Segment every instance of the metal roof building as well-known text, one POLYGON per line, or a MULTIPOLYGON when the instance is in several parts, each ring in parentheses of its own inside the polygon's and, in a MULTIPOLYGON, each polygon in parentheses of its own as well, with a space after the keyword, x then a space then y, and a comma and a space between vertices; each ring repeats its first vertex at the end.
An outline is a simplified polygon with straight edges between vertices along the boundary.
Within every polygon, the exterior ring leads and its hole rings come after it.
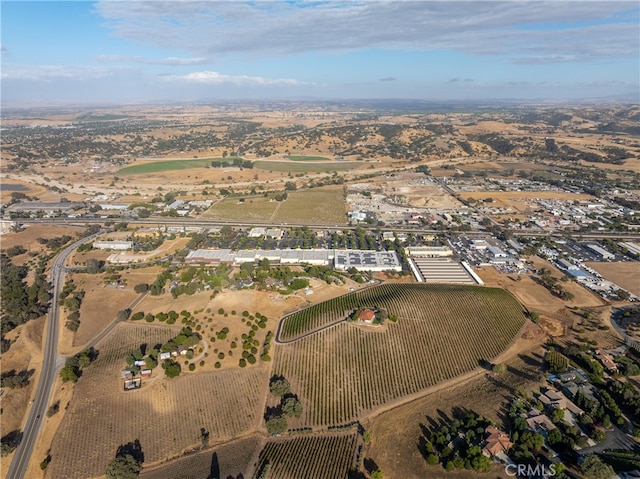
POLYGON ((359 270, 372 271, 384 271, 391 270, 401 272, 402 266, 396 252, 392 251, 347 250, 335 250, 334 265, 336 269, 343 270, 347 270, 353 267, 359 270))

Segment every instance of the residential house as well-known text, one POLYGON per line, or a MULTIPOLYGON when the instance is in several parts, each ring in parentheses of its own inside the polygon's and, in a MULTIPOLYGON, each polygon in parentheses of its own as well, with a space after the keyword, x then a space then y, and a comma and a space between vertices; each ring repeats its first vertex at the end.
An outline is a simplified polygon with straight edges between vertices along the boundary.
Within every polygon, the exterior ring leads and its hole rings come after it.
POLYGON ((358 320, 363 322, 367 324, 372 324, 376 316, 376 314, 374 310, 370 309, 363 309, 358 316, 358 320))
POLYGON ((562 409, 567 410, 576 416, 581 415, 584 411, 581 409, 570 400, 561 392, 549 388, 545 393, 540 395, 538 399, 546 406, 552 409, 562 409))
POLYGON ((485 430, 485 445, 482 450, 483 454, 488 457, 492 457, 508 450, 513 446, 513 443, 505 432, 499 430, 492 426, 488 426, 485 430))
POLYGON ((158 357, 160 361, 167 360, 169 360, 171 357, 171 353, 169 352, 160 352, 158 357))
POLYGON ((532 431, 543 434, 545 436, 552 430, 556 429, 556 427, 550 419, 546 415, 542 413, 536 408, 532 408, 526 415, 525 419, 529 427, 532 431))
POLYGON ((613 374, 618 372, 618 368, 616 363, 614 362, 614 358, 611 354, 599 349, 595 349, 595 356, 602 365, 609 373, 613 374))

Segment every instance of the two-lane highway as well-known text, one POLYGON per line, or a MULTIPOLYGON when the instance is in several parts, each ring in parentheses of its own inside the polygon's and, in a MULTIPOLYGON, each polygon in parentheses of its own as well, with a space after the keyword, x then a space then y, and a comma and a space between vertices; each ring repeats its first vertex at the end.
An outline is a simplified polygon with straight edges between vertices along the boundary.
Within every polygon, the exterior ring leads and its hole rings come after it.
POLYGON ((60 364, 57 351, 59 331, 59 294, 63 287, 65 273, 64 264, 69 255, 79 246, 96 238, 99 233, 84 238, 72 244, 63 250, 54 260, 51 271, 52 295, 45 335, 44 353, 41 373, 33 402, 26 421, 21 442, 17 448, 6 477, 10 479, 20 479, 25 478, 28 465, 43 421, 60 364))

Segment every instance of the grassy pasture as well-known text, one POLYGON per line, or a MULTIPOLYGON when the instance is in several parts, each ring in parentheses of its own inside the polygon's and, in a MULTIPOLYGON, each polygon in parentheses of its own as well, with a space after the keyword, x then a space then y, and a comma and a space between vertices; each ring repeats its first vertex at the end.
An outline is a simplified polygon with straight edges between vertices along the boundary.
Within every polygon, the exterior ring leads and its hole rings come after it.
POLYGON ((286 318, 282 329, 294 342, 276 346, 273 373, 288 378, 305 407, 302 420, 305 426, 344 424, 371 413, 375 408, 473 370, 483 361, 489 361, 503 351, 515 337, 526 320, 520 305, 506 290, 473 286, 400 284, 386 284, 333 299, 286 318), (382 307, 399 318, 397 323, 388 322, 382 327, 366 326, 343 322, 321 329, 359 306, 364 307, 382 307), (314 333, 303 337, 306 332, 314 333))
POLYGON ((239 202, 239 198, 235 197, 228 197, 212 205, 207 211, 202 214, 202 218, 211 218, 223 220, 241 221, 243 220, 252 221, 269 221, 278 207, 279 203, 269 198, 266 198, 261 195, 244 197, 244 202, 239 202))
POLYGON ((347 223, 345 205, 345 201, 342 186, 332 186, 328 187, 300 190, 289 193, 287 200, 283 202, 275 214, 274 221, 278 223, 340 224, 347 223))
POLYGON ((290 172, 295 173, 302 172, 317 173, 339 171, 346 171, 359 168, 363 163, 349 162, 321 163, 305 163, 299 162, 277 161, 259 160, 255 162, 255 168, 269 171, 286 172, 290 172))
POLYGON ((262 419, 264 396, 268 388, 268 373, 262 368, 189 373, 181 360, 183 371, 179 378, 166 379, 160 367, 154 370, 152 379, 139 390, 125 392, 118 373, 125 365, 124 357, 145 342, 150 347, 174 337, 179 329, 148 325, 123 323, 103 342, 98 345, 98 359, 86 369, 75 387, 73 398, 52 443, 51 454, 53 458, 47 473, 50 478, 81 478, 101 476, 120 445, 139 439, 145 455, 145 464, 150 464, 180 455, 183 450, 200 444, 200 428, 204 427, 210 434, 212 442, 229 440, 258 427, 262 419))
POLYGON ((124 175, 145 174, 188 169, 211 167, 212 162, 227 161, 231 161, 235 158, 204 158, 200 159, 154 161, 128 166, 118 170, 117 175, 124 175))
POLYGON ((287 200, 280 202, 273 201, 260 195, 256 196, 244 197, 244 202, 239 202, 239 198, 234 197, 226 198, 214 204, 203 214, 203 218, 211 218, 234 221, 271 221, 275 223, 346 224, 345 202, 341 185, 320 188, 308 189, 289 192, 287 200))
POLYGON ((331 161, 331 159, 326 157, 318 156, 293 155, 289 155, 288 158, 289 160, 294 161, 331 161))

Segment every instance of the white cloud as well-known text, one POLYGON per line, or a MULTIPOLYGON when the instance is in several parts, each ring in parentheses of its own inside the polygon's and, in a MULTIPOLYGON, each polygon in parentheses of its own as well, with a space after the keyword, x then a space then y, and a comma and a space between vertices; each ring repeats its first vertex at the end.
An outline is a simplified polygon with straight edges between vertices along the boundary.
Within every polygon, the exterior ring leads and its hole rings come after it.
POLYGON ((593 1, 583 2, 508 1, 504 2, 480 1, 471 2, 389 1, 264 2, 247 3, 238 1, 205 2, 166 1, 115 2, 110 0, 100 0, 95 8, 118 36, 156 46, 187 51, 198 57, 210 57, 239 54, 248 55, 277 55, 313 51, 347 51, 373 47, 392 49, 447 49, 482 55, 510 55, 525 61, 530 57, 539 62, 547 58, 577 60, 603 58, 612 55, 632 55, 638 53, 638 7, 630 2, 593 1))
POLYGON ((27 65, 5 65, 0 76, 4 80, 18 80, 47 81, 57 79, 62 79, 84 81, 108 77, 119 71, 124 70, 120 68, 112 69, 103 67, 81 66, 49 65, 25 66, 27 65))
POLYGON ((294 86, 311 85, 311 83, 302 82, 298 80, 289 78, 267 78, 258 76, 238 75, 228 75, 213 71, 202 71, 181 75, 170 75, 162 77, 166 80, 175 81, 182 81, 201 84, 218 85, 227 84, 237 86, 294 86))
POLYGON ((205 64, 210 62, 210 59, 204 58, 164 57, 166 58, 148 58, 137 56, 109 55, 97 55, 96 60, 103 62, 135 63, 158 65, 187 66, 205 64))

